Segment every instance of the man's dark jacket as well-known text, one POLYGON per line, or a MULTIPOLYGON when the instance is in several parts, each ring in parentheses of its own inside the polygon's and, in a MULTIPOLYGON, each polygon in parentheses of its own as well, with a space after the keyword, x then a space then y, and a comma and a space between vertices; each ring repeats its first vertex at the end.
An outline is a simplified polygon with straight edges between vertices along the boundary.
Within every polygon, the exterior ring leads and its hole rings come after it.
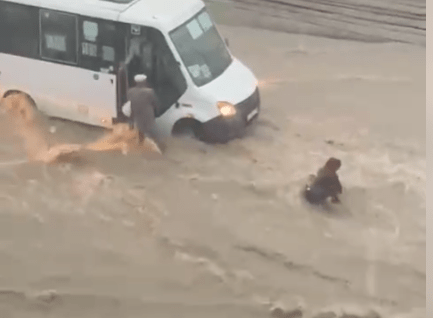
POLYGON ((148 88, 144 83, 138 83, 135 87, 131 88, 128 92, 128 99, 131 103, 131 119, 139 131, 145 134, 150 133, 154 127, 155 123, 155 114, 159 106, 158 100, 152 88, 148 88))

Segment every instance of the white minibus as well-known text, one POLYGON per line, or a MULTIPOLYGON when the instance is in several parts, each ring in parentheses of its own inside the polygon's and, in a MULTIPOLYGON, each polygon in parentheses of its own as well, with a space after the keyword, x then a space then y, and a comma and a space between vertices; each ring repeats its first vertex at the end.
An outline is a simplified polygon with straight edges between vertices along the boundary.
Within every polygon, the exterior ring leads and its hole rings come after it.
POLYGON ((127 101, 127 90, 135 84, 133 79, 136 74, 145 74, 160 100, 161 106, 156 115, 157 129, 163 134, 171 134, 189 126, 203 140, 213 142, 226 142, 241 135, 248 124, 258 116, 260 109, 258 82, 252 71, 232 55, 218 30, 204 3, 198 0, 0 0, 0 98, 15 94, 23 94, 38 110, 51 116, 108 128, 127 119, 122 112, 122 107, 127 101))

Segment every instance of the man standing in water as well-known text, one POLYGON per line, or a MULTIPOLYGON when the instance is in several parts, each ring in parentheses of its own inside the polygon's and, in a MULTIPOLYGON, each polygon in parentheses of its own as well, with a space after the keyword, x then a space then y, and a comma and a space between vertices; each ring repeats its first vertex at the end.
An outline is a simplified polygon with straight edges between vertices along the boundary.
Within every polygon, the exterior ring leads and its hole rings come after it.
POLYGON ((129 118, 129 123, 131 128, 137 128, 139 136, 139 143, 142 144, 145 137, 151 138, 157 145, 160 149, 163 145, 159 139, 155 131, 155 115, 159 107, 159 102, 153 89, 148 86, 146 74, 139 74, 134 77, 136 84, 136 86, 128 90, 128 102, 122 109, 123 113, 129 118))
POLYGON ((305 197, 310 203, 317 204, 323 203, 329 197, 331 197, 331 203, 339 203, 340 201, 337 194, 341 194, 343 190, 337 174, 337 170, 341 167, 341 160, 334 158, 330 158, 322 168, 318 171, 317 176, 311 176, 312 178, 309 185, 305 189, 304 193, 305 197))

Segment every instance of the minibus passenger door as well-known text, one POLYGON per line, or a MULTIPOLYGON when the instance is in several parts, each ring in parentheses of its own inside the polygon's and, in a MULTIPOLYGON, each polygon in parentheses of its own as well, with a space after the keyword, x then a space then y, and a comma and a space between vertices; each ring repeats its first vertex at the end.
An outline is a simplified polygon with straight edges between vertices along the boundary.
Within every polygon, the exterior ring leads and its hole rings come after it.
POLYGON ((164 36, 159 31, 155 30, 153 38, 155 41, 156 47, 153 58, 154 62, 153 83, 151 83, 160 101, 161 106, 160 109, 156 115, 158 117, 165 113, 170 107, 176 104, 179 98, 183 95, 187 88, 187 84, 179 65, 165 40, 164 36))
POLYGON ((143 73, 148 76, 149 80, 151 80, 151 76, 153 72, 152 54, 153 48, 153 44, 149 36, 149 28, 138 26, 131 26, 131 31, 128 37, 128 50, 126 60, 125 62, 127 67, 128 79, 129 86, 131 87, 135 86, 134 77, 135 75, 143 73), (133 29, 135 33, 132 33, 133 29))
POLYGON ((178 99, 183 95, 187 88, 187 84, 182 72, 169 47, 162 33, 155 29, 142 26, 130 26, 131 30, 128 36, 128 49, 126 61, 128 82, 130 87, 135 85, 133 78, 136 74, 143 73, 147 75, 149 84, 154 90, 159 99, 161 106, 156 114, 157 118, 165 113, 171 106, 175 105, 178 99))
POLYGON ((122 111, 122 107, 127 101, 127 92, 129 88, 128 81, 128 77, 126 65, 122 62, 118 69, 117 76, 117 99, 118 99, 117 103, 118 107, 117 111, 119 119, 124 120, 126 120, 126 116, 124 115, 122 111))

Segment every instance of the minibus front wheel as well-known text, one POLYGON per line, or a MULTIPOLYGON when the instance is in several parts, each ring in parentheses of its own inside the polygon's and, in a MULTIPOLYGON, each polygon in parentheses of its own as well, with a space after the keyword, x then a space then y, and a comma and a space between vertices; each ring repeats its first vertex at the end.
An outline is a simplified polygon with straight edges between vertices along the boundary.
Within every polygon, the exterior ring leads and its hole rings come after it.
POLYGON ((172 131, 172 135, 175 136, 187 136, 196 138, 200 140, 203 138, 203 134, 202 123, 197 120, 193 118, 183 118, 179 120, 178 120, 173 127, 172 131))
POLYGON ((235 116, 228 118, 222 116, 218 116, 206 122, 201 125, 202 136, 202 140, 208 143, 224 144, 234 139, 241 138, 245 134, 246 122, 239 116, 235 116))

